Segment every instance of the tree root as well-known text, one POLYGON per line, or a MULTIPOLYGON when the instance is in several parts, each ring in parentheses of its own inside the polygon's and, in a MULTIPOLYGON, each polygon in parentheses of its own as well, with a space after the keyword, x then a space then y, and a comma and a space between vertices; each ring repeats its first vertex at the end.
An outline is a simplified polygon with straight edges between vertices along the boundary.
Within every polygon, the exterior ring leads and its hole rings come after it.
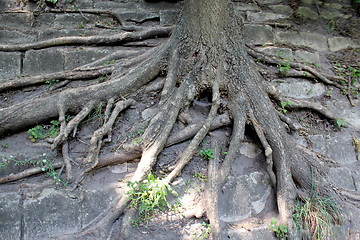
MULTIPOLYGON (((13 174, 0 178, 0 184, 15 181, 24 178, 41 173, 43 172, 41 168, 42 167, 37 167, 33 168, 27 169, 19 173, 13 174)), ((61 168, 64 164, 63 162, 56 162, 51 165, 56 169, 61 168)))
POLYGON ((26 51, 30 50, 41 49, 58 46, 81 45, 109 45, 120 44, 133 41, 138 41, 150 38, 161 37, 168 37, 172 29, 168 27, 154 27, 138 32, 124 32, 116 34, 109 36, 96 36, 80 37, 76 36, 68 37, 62 37, 30 43, 18 44, 0 45, 0 51, 26 51))
POLYGON ((65 80, 76 80, 91 79, 103 76, 109 74, 113 71, 112 67, 107 66, 99 69, 92 69, 80 71, 68 71, 56 73, 52 73, 44 75, 39 76, 27 77, 23 77, 9 80, 0 84, 0 92, 11 89, 29 86, 42 83, 55 79, 62 81, 65 80))
POLYGON ((91 171, 91 169, 95 168, 98 164, 98 156, 101 146, 102 142, 102 138, 106 135, 110 134, 112 130, 112 127, 119 113, 126 108, 135 103, 135 101, 131 99, 123 101, 118 101, 120 102, 116 103, 115 107, 110 117, 107 117, 109 114, 113 104, 114 100, 115 99, 110 99, 106 108, 105 115, 104 124, 102 127, 95 131, 90 141, 90 144, 87 157, 86 156, 85 164, 88 165, 86 171, 87 172, 91 171))
POLYGON ((333 121, 337 120, 336 116, 328 109, 317 103, 311 102, 309 101, 296 99, 282 96, 280 91, 278 90, 273 86, 269 84, 268 85, 267 92, 272 98, 279 102, 286 102, 286 103, 290 102, 292 104, 288 104, 284 107, 291 110, 292 109, 309 109, 314 111, 322 115, 328 119, 333 121))
MULTIPOLYGON (((291 67, 301 71, 301 70, 305 71, 305 73, 309 73, 314 76, 318 79, 325 83, 329 85, 333 85, 341 90, 344 88, 341 84, 337 83, 340 79, 346 81, 345 79, 339 78, 340 77, 321 73, 309 66, 299 63, 291 62, 287 61, 291 67)), ((260 53, 251 48, 252 47, 247 46, 246 50, 249 55, 264 62, 274 65, 277 65, 283 61, 283 59, 273 56, 269 56, 263 53, 260 53)), ((303 76, 306 77, 307 75, 303 72, 303 76)))

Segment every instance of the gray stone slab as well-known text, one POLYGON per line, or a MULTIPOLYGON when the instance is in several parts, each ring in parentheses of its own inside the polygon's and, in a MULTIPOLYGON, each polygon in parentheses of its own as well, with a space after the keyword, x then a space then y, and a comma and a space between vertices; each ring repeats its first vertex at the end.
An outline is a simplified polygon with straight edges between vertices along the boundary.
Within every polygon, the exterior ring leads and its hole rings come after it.
POLYGON ((319 34, 313 33, 299 32, 301 33, 288 31, 284 32, 279 31, 275 33, 275 37, 277 42, 283 44, 288 44, 295 45, 299 47, 311 48, 318 51, 326 51, 328 50, 328 46, 327 39, 325 36, 319 34))
POLYGON ((235 10, 240 11, 260 11, 260 9, 258 5, 249 3, 250 4, 242 3, 236 3, 234 6, 235 10))
POLYGON ((171 10, 161 10, 160 13, 160 24, 163 25, 170 25, 177 24, 177 23, 179 19, 179 11, 171 10))
POLYGON ((0 52, 0 79, 5 79, 9 77, 14 77, 20 74, 21 66, 21 53, 15 52, 0 52))
POLYGON ((327 176, 327 180, 331 182, 336 186, 351 190, 355 190, 354 182, 352 176, 351 171, 347 168, 341 167, 337 167, 339 168, 330 168, 329 172, 327 176))
POLYGON ((349 134, 345 134, 339 133, 332 136, 312 135, 307 136, 311 142, 310 146, 305 140, 299 140, 299 143, 315 151, 325 155, 342 165, 347 165, 357 162, 354 149, 352 145, 352 136, 349 134))
POLYGON ((77 199, 71 199, 65 194, 52 188, 48 188, 43 190, 41 194, 37 198, 31 199, 26 199, 24 202, 24 239, 48 239, 55 235, 60 236, 65 233, 78 231, 81 229, 80 210, 80 205, 77 199))
POLYGON ((271 5, 273 6, 269 6, 269 7, 273 12, 281 14, 291 14, 293 13, 293 9, 288 5, 271 5))
POLYGON ((41 13, 40 15, 36 16, 34 23, 34 27, 38 28, 39 29, 46 29, 50 28, 54 26, 55 18, 56 18, 56 14, 54 13, 41 13))
POLYGON ((64 64, 64 68, 65 70, 69 70, 92 62, 105 56, 111 54, 112 50, 113 49, 89 48, 83 48, 79 49, 67 49, 64 53, 65 60, 64 64))
POLYGON ((55 28, 84 28, 86 24, 93 23, 95 23, 97 19, 95 15, 89 14, 62 14, 60 15, 56 15, 54 25, 55 28))
POLYGON ((315 8, 305 7, 299 7, 296 11, 296 12, 297 17, 304 19, 308 19, 315 20, 320 18, 320 17, 316 11, 316 9, 315 8))
POLYGON ((3 0, 1 1, 0 2, 0 9, 4 10, 9 9, 13 7, 14 7, 14 1, 12 0, 3 0))
POLYGON ((84 195, 84 199, 82 205, 81 217, 84 225, 85 226, 106 210, 114 200, 114 193, 111 194, 109 191, 101 190, 94 190, 90 191, 86 191, 84 195))
POLYGON ((55 72, 59 72, 64 70, 64 57, 62 53, 59 49, 45 49, 41 50, 30 50, 25 53, 25 57, 23 63, 23 74, 36 75, 47 73, 55 72))
POLYGON ((33 18, 31 13, 3 13, 1 14, 0 15, 0 22, 2 26, 6 25, 8 27, 6 28, 23 29, 30 29, 33 18))
POLYGON ((139 6, 145 10, 156 10, 175 9, 181 9, 181 7, 183 4, 183 2, 179 1, 150 1, 140 0, 140 2, 139 6))
POLYGON ((14 31, 4 30, 0 30, 0 43, 5 44, 17 43, 21 43, 32 42, 37 40, 37 33, 35 32, 28 32, 14 31))
POLYGON ((360 40, 358 39, 354 39, 342 37, 331 37, 333 38, 329 38, 328 41, 329 47, 331 51, 336 51, 348 48, 350 46, 354 47, 355 48, 360 48, 360 40))
POLYGON ((127 12, 119 11, 115 9, 113 12, 121 19, 125 21, 138 23, 142 23, 148 20, 160 19, 160 17, 159 13, 155 12, 127 12))
POLYGON ((260 4, 278 4, 282 2, 282 0, 258 0, 257 3, 260 4))
POLYGON ((288 59, 291 60, 293 59, 293 55, 292 50, 288 48, 283 48, 270 46, 268 47, 261 47, 257 48, 257 50, 263 53, 274 56, 278 56, 284 59, 288 59))
POLYGON ((261 172, 253 172, 248 175, 244 175, 237 177, 230 177, 223 187, 219 202, 220 220, 228 222, 233 222, 242 220, 253 215, 259 214, 265 208, 265 204, 270 193, 271 189, 268 176, 261 172))
MULTIPOLYGON (((346 120, 345 121, 345 122, 350 124, 357 128, 360 128, 360 111, 355 107, 355 108, 350 105, 347 101, 330 100, 325 102, 325 105, 334 113, 337 118, 346 120)), ((353 99, 353 101, 356 107, 357 105, 358 107, 360 103, 360 99, 353 99)))
POLYGON ((284 96, 297 98, 300 99, 308 99, 320 96, 326 92, 326 89, 322 83, 313 83, 305 80, 301 80, 292 78, 285 78, 287 79, 273 80, 273 82, 277 89, 281 91, 284 96))
POLYGON ((124 11, 133 11, 137 9, 138 8, 138 4, 135 2, 114 2, 106 1, 102 1, 100 2, 94 3, 94 7, 97 9, 109 9, 113 10, 114 9, 118 9, 124 11))
POLYGON ((279 14, 271 12, 256 12, 249 11, 246 13, 247 19, 247 21, 254 22, 262 22, 279 20, 288 18, 288 16, 287 15, 279 14))
POLYGON ((5 240, 9 240, 20 239, 21 229, 21 211, 20 204, 21 196, 16 193, 1 193, 0 196, 0 239, 5 240))
POLYGON ((268 229, 267 226, 262 226, 262 228, 258 228, 250 230, 243 228, 239 229, 229 230, 228 233, 229 239, 234 240, 250 240, 248 239, 255 240, 273 240, 280 239, 275 236, 274 232, 268 229))
POLYGON ((39 40, 44 40, 58 37, 69 36, 82 36, 87 37, 85 36, 104 35, 110 35, 118 33, 120 31, 114 30, 101 30, 81 29, 46 29, 48 30, 41 31, 39 34, 39 40))
POLYGON ((258 25, 244 25, 244 30, 243 34, 245 42, 253 44, 260 45, 274 42, 274 35, 270 26, 264 25, 266 26, 258 25))
POLYGON ((300 50, 296 50, 294 53, 294 57, 297 61, 302 62, 314 64, 320 64, 320 58, 319 53, 315 52, 314 53, 306 51, 300 50))

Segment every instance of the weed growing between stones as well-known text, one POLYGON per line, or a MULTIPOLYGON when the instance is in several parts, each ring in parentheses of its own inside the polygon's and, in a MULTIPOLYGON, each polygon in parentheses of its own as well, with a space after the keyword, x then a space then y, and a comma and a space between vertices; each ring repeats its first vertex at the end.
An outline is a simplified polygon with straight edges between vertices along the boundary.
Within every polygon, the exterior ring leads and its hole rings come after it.
MULTIPOLYGON (((186 0, 177 27, 165 27, 123 26, 123 31, 110 35, 62 37, 42 41, 18 44, 0 45, 0 51, 12 52, 33 50, 59 46, 88 45, 124 45, 134 42, 145 47, 145 40, 171 36, 166 42, 149 50, 130 54, 121 50, 92 63, 63 72, 19 78, 0 84, 0 92, 45 83, 54 79, 61 81, 97 79, 109 75, 108 81, 85 84, 51 92, 46 95, 0 109, 0 134, 31 128, 31 139, 43 138, 45 133, 37 124, 47 119, 59 118, 60 133, 49 140, 52 150, 61 149, 67 172, 67 179, 71 179, 71 167, 68 143, 77 132, 77 128, 90 114, 99 124, 98 129, 94 131, 81 165, 81 172, 74 182, 74 189, 79 185, 86 175, 104 166, 140 159, 137 169, 127 187, 128 195, 113 203, 101 215, 78 232, 61 236, 60 239, 107 239, 114 223, 122 217, 121 237, 126 239, 127 220, 132 213, 126 209, 128 205, 139 208, 142 216, 149 217, 155 208, 163 208, 168 205, 165 197, 172 182, 198 151, 198 147, 209 132, 220 127, 232 124, 227 154, 222 154, 216 136, 211 136, 211 149, 203 149, 203 157, 207 159, 208 171, 204 200, 204 212, 211 225, 211 235, 213 239, 224 239, 219 217, 218 200, 221 189, 230 173, 232 164, 245 139, 245 126, 250 126, 254 131, 265 152, 265 164, 276 194, 280 225, 288 224, 289 234, 293 225, 292 210, 296 197, 305 195, 311 191, 311 166, 316 165, 319 172, 318 180, 328 169, 329 163, 308 149, 299 146, 284 125, 294 131, 298 130, 291 120, 278 110, 278 104, 283 109, 286 102, 286 110, 309 109, 319 113, 330 121, 336 122, 337 117, 320 103, 285 97, 274 87, 268 84, 258 72, 249 55, 265 64, 281 65, 279 71, 288 75, 295 69, 303 76, 305 72, 317 80, 343 90, 344 86, 339 83, 339 76, 327 75, 309 66, 260 53, 251 46, 246 46, 242 37, 243 23, 230 2, 222 0, 186 0), (137 107, 137 96, 149 83, 161 75, 165 76, 161 85, 157 108, 147 127, 135 141, 109 157, 103 157, 100 150, 105 142, 104 137, 111 135, 115 121, 121 112, 130 107, 137 107), (164 147, 191 139, 185 150, 178 157, 165 179, 158 179, 150 173, 164 147), (202 122, 196 122, 188 113, 189 106, 203 94, 207 94, 210 108, 202 122), (185 116, 186 127, 177 131, 174 127, 181 116, 185 116), (68 113, 76 115, 69 121, 65 121, 68 113)), ((324 182, 319 192, 329 193, 345 204, 348 199, 356 199, 358 194, 334 187, 330 182, 324 182)), ((40 171, 53 172, 46 161, 38 164, 40 171)), ((113 14, 109 11, 93 11, 89 9, 80 13, 113 14)), ((19 180, 12 176, 8 176, 7 181, 19 180)))
POLYGON ((146 225, 149 220, 154 217, 154 214, 159 210, 163 211, 165 208, 172 209, 166 198, 170 191, 174 196, 178 196, 177 192, 173 190, 169 184, 163 182, 159 177, 155 177, 151 171, 146 180, 140 183, 138 182, 128 182, 129 191, 125 194, 128 196, 128 200, 131 201, 130 206, 138 211, 138 217, 131 220, 133 225, 140 225, 138 224, 146 225))

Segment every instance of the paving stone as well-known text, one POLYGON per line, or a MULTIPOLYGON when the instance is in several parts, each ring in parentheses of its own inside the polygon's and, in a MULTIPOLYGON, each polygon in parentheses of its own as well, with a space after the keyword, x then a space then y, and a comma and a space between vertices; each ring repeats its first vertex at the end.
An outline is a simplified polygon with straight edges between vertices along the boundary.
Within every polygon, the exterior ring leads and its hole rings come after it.
POLYGON ((252 44, 261 45, 274 42, 274 35, 270 26, 266 25, 265 26, 261 25, 244 25, 244 30, 243 34, 245 42, 247 42, 252 44))
POLYGON ((23 74, 37 75, 47 73, 63 71, 64 69, 64 57, 61 50, 57 49, 54 48, 52 49, 34 50, 26 51, 23 66, 23 74))
POLYGON ((82 221, 84 226, 88 224, 107 209, 114 200, 114 195, 112 195, 108 192, 104 190, 89 190, 85 192, 82 207, 81 215, 82 221))
POLYGON ((87 48, 67 49, 64 53, 64 59, 65 57, 64 66, 64 70, 69 70, 92 62, 96 60, 111 54, 112 50, 110 47, 109 49, 103 48, 103 49, 96 47, 98 48, 87 48))
POLYGON ((309 135, 308 138, 311 142, 311 144, 307 143, 305 139, 300 139, 299 142, 302 145, 322 154, 326 155, 335 161, 342 165, 347 165, 357 162, 354 149, 352 145, 352 137, 350 134, 346 135, 339 133, 332 136, 313 135, 309 135))
POLYGON ((56 29, 58 30, 52 29, 46 29, 48 30, 41 31, 39 34, 39 40, 44 40, 58 37, 69 36, 91 36, 98 35, 96 36, 103 35, 112 35, 117 33, 120 31, 114 30, 102 30, 80 29, 56 29))
POLYGON ((299 47, 308 47, 318 51, 326 51, 328 50, 328 46, 327 39, 325 36, 318 34, 314 33, 310 33, 300 32, 300 33, 288 31, 286 32, 282 32, 280 31, 275 33, 275 38, 278 43, 295 45, 299 47))
POLYGON ((48 29, 54 26, 55 18, 56 18, 56 14, 54 13, 42 13, 35 17, 34 26, 35 27, 39 29, 48 29))
POLYGON ((171 10, 161 10, 160 13, 160 24, 163 25, 170 25, 177 24, 177 23, 179 19, 179 11, 171 10))
MULTIPOLYGON (((326 101, 325 104, 333 113, 336 113, 337 118, 340 118, 345 120, 345 122, 350 124, 357 128, 360 128, 360 111, 356 108, 352 107, 347 101, 329 100, 331 101, 326 101)), ((355 106, 359 106, 360 102, 360 99, 353 99, 355 106)))
POLYGON ((32 42, 37 40, 37 34, 38 33, 29 31, 30 32, 25 31, 25 32, 18 31, 0 30, 0 43, 4 44, 19 43, 32 42))
POLYGON ((236 3, 234 6, 235 10, 240 11, 260 11, 260 7, 258 5, 254 4, 236 3))
POLYGON ((12 0, 4 0, 0 1, 0 9, 5 10, 12 8, 14 4, 14 1, 12 0))
POLYGON ((78 231, 81 229, 80 210, 80 205, 77 199, 71 199, 66 194, 52 188, 48 188, 43 190, 38 198, 29 198, 24 201, 24 239, 48 239, 55 234, 60 235, 66 233, 78 231))
POLYGON ((131 22, 142 23, 146 21, 160 19, 160 17, 159 13, 153 12, 130 12, 116 11, 116 9, 113 11, 116 16, 125 21, 131 22))
POLYGON ((347 168, 341 167, 337 167, 339 168, 330 168, 327 178, 330 182, 334 183, 335 185, 336 186, 351 190, 355 190, 354 182, 352 176, 351 171, 347 168))
POLYGON ((253 172, 248 175, 244 175, 236 177, 230 177, 223 187, 221 192, 219 201, 220 205, 219 206, 220 218, 222 221, 231 222, 242 220, 253 215, 259 214, 265 207, 265 204, 270 193, 270 189, 271 189, 268 176, 261 172, 253 172))
POLYGON ((331 8, 340 10, 343 6, 341 5, 343 4, 335 3, 324 3, 324 5, 323 6, 327 8, 331 8))
POLYGON ((141 0, 139 6, 145 10, 149 11, 150 10, 156 10, 173 9, 181 9, 181 7, 183 4, 183 2, 181 1, 147 1, 141 0))
POLYGON ((320 64, 320 57, 318 53, 317 52, 313 53, 306 51, 300 50, 296 50, 294 53, 294 57, 297 61, 302 62, 314 64, 320 64))
POLYGON ((0 193, 0 239, 7 240, 20 239, 21 229, 21 210, 20 206, 21 196, 16 193, 0 193))
POLYGON ((354 39, 342 37, 331 37, 333 38, 329 38, 328 41, 329 47, 331 51, 336 51, 348 48, 350 46, 354 47, 355 48, 360 48, 360 40, 358 39, 354 39))
POLYGON ((326 89, 322 83, 315 83, 315 84, 305 80, 301 80, 292 78, 285 78, 287 79, 274 80, 272 81, 277 89, 282 92, 283 95, 288 97, 292 97, 300 99, 307 99, 314 98, 318 97, 322 95, 326 92, 326 89))
POLYGON ((117 9, 125 10, 130 11, 128 10, 132 11, 136 10, 138 8, 138 4, 134 2, 116 2, 103 1, 95 3, 94 2, 94 7, 97 9, 112 9, 110 10, 117 9))
POLYGON ((95 23, 97 21, 97 17, 95 15, 89 14, 62 14, 60 15, 56 15, 54 25, 55 28, 82 28, 86 25, 85 24, 91 23, 95 23))
POLYGON ((231 230, 228 231, 228 238, 232 240, 250 240, 248 239, 255 240, 275 240, 277 239, 273 231, 269 230, 268 226, 264 226, 262 227, 249 230, 244 228, 231 230))
POLYGON ((310 19, 315 20, 320 18, 320 17, 316 11, 316 9, 307 7, 299 7, 296 11, 296 15, 301 18, 306 19, 310 19))
POLYGON ((22 29, 30 29, 33 18, 31 13, 20 13, 22 14, 16 13, 3 13, 1 14, 0 15, 0 22, 2 26, 6 25, 7 28, 22 29))
POLYGON ((283 14, 291 14, 293 13, 293 9, 290 6, 286 5, 271 5, 273 6, 269 6, 269 7, 273 12, 283 14))
POLYGON ((21 53, 15 52, 0 52, 0 79, 4 79, 10 77, 14 77, 20 74, 21 66, 21 53))
POLYGON ((257 50, 263 53, 274 56, 279 56, 283 58, 284 59, 288 59, 292 60, 293 58, 293 54, 291 49, 287 48, 274 47, 270 46, 271 47, 261 47, 257 48, 257 50))
POLYGON ((94 1, 92 0, 82 0, 80 1, 76 1, 76 7, 80 8, 81 9, 90 9, 94 7, 94 1))
POLYGON ((260 4, 278 4, 282 2, 282 0, 258 0, 257 2, 260 4))
POLYGON ((320 16, 325 19, 330 20, 334 20, 335 18, 344 17, 344 14, 341 13, 334 10, 329 11, 327 10, 321 10, 321 12, 320 16))
POLYGON ((247 21, 254 22, 260 22, 273 21, 278 20, 285 19, 289 16, 286 15, 273 13, 271 12, 255 12, 247 11, 246 15, 247 17, 247 21))

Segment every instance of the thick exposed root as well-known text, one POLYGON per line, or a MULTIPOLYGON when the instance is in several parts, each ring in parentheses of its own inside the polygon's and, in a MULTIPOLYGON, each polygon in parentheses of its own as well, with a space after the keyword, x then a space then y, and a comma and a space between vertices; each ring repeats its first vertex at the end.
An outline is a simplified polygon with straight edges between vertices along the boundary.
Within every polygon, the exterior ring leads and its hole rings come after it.
POLYGON ((72 172, 71 159, 69 155, 69 148, 68 143, 69 142, 65 141, 62 146, 62 153, 66 169, 66 175, 67 183, 71 183, 72 181, 72 172))
POLYGON ((181 172, 184 167, 185 167, 195 153, 196 150, 199 145, 208 132, 215 117, 217 113, 218 108, 220 104, 220 97, 219 86, 216 80, 213 84, 212 93, 213 94, 212 99, 212 108, 211 106, 210 112, 205 122, 202 127, 195 136, 186 149, 182 154, 180 158, 177 162, 174 168, 170 174, 163 181, 167 184, 171 183, 181 172))
POLYGON ((0 92, 7 90, 39 84, 55 79, 62 81, 67 80, 77 80, 92 79, 103 76, 109 74, 113 71, 112 67, 107 66, 97 69, 91 69, 80 71, 67 71, 56 73, 52 73, 44 75, 39 76, 27 77, 22 77, 13 79, 9 81, 6 81, 0 84, 0 92))
POLYGON ((269 84, 267 90, 268 93, 271 97, 279 102, 289 102, 292 104, 287 104, 285 107, 290 110, 295 109, 308 109, 316 112, 322 115, 328 119, 333 121, 337 121, 337 117, 330 110, 315 102, 314 102, 303 100, 296 99, 282 96, 280 91, 278 90, 273 86, 269 84))
MULTIPOLYGON (((0 178, 0 184, 15 181, 24 178, 41 173, 43 172, 41 168, 42 167, 37 167, 33 168, 27 169, 19 173, 13 174, 0 178)), ((56 169, 61 168, 64 164, 63 162, 56 162, 51 165, 56 169)))
POLYGON ((60 132, 58 136, 54 138, 53 143, 51 148, 54 150, 57 146, 67 139, 70 133, 73 131, 73 136, 75 136, 77 129, 78 126, 81 122, 90 112, 93 108, 96 102, 95 101, 91 101, 85 106, 83 108, 68 124, 66 124, 65 117, 65 113, 63 103, 60 103, 60 107, 59 105, 60 110, 59 117, 59 121, 61 124, 60 132))
POLYGON ((137 41, 157 37, 168 37, 172 29, 167 27, 154 27, 138 32, 124 32, 116 34, 109 36, 96 36, 80 37, 76 36, 70 37, 62 37, 30 43, 22 44, 18 44, 0 45, 0 51, 25 51, 33 49, 41 49, 58 46, 81 45, 105 45, 124 44, 122 43, 137 41))
POLYGON ((59 93, 55 93, 47 97, 39 98, 26 102, 13 105, 9 107, 0 109, 0 136, 9 130, 13 131, 36 124, 46 119, 57 117, 59 113, 58 102, 64 102, 64 112, 70 111, 72 112, 76 112, 89 102, 92 101, 100 102, 113 97, 123 96, 134 92, 157 76, 163 68, 164 61, 167 59, 167 55, 169 48, 167 44, 165 44, 155 53, 151 59, 145 60, 121 77, 113 79, 109 81, 85 87, 74 88, 65 90, 59 93))
MULTIPOLYGON (((321 73, 316 70, 313 68, 304 64, 293 62, 290 61, 289 64, 291 67, 296 69, 300 71, 305 71, 306 74, 303 73, 302 77, 309 73, 328 85, 332 85, 340 89, 344 89, 343 88, 337 81, 342 80, 346 81, 345 79, 339 78, 340 77, 321 73)), ((267 56, 266 54, 258 52, 248 46, 247 51, 249 55, 257 59, 259 59, 263 62, 275 65, 277 65, 283 61, 281 58, 273 56, 267 56)))
MULTIPOLYGON (((95 131, 90 141, 90 144, 87 157, 84 164, 88 164, 87 168, 86 172, 87 172, 94 168, 98 165, 98 156, 101 146, 103 137, 110 134, 112 130, 112 127, 119 113, 126 108, 135 103, 135 101, 131 99, 128 100, 117 102, 114 109, 111 114, 111 116, 107 118, 109 119, 105 119, 104 124, 102 127, 95 131)), ((108 116, 114 100, 110 99, 108 106, 106 108, 105 114, 105 118, 108 116)))

